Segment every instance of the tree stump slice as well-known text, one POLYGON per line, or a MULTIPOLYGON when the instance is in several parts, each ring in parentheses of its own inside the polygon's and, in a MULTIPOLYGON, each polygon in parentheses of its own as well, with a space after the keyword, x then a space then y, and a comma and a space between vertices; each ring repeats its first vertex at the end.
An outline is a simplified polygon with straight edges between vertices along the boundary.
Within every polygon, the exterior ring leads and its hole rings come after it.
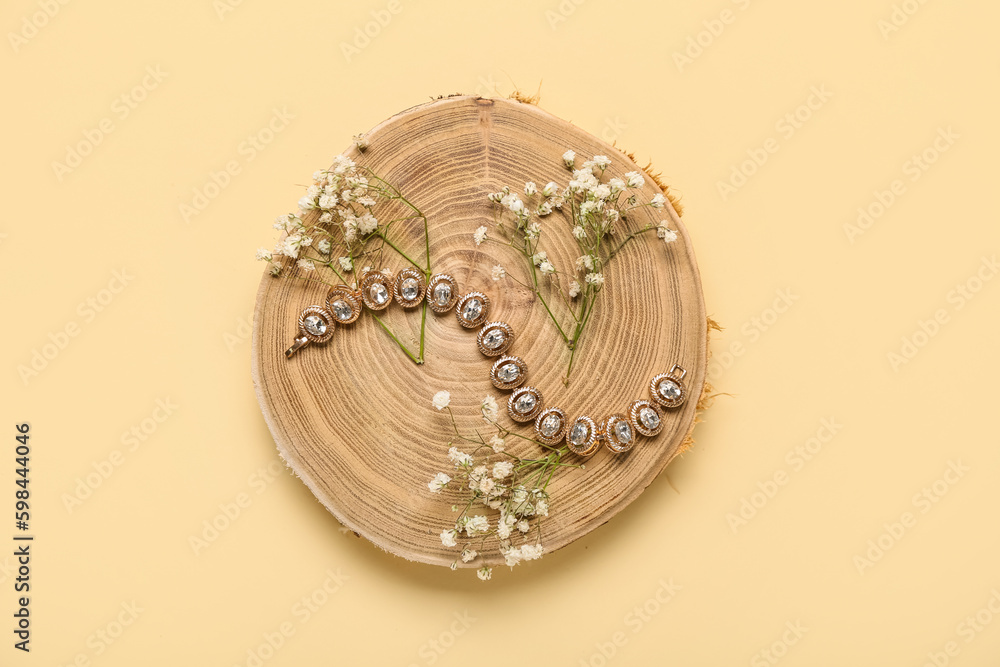
MULTIPOLYGON (((492 281, 491 268, 498 263, 529 284, 527 261, 512 249, 489 242, 475 246, 472 233, 482 224, 493 230, 494 206, 486 196, 506 184, 519 191, 526 181, 566 183, 568 173, 560 158, 568 148, 576 151, 579 161, 601 153, 612 158, 611 175, 642 169, 614 147, 529 103, 458 95, 417 106, 388 119, 367 134, 369 146, 362 154, 352 147, 346 154, 394 185, 428 217, 432 271, 451 273, 462 292, 483 291, 493 300, 489 319, 507 321, 516 333, 510 352, 526 360, 529 384, 541 390, 544 407, 560 406, 571 420, 581 413, 599 420, 613 413, 625 413, 632 400, 648 397, 651 378, 678 363, 686 369, 687 401, 679 408, 664 411, 664 430, 654 438, 641 437, 630 454, 614 455, 604 447, 585 461, 586 469, 561 469, 550 484, 550 515, 542 524, 541 541, 547 552, 563 547, 609 520, 634 500, 675 456, 693 425, 707 367, 706 317, 698 269, 687 232, 673 207, 636 209, 630 229, 666 218, 681 238, 667 246, 650 231, 634 239, 605 269, 606 283, 577 350, 568 387, 563 382, 570 353, 538 298, 512 280, 492 281)), ((501 423, 530 438, 532 424, 517 425, 505 415, 507 393, 496 390, 488 380, 492 361, 477 351, 476 331, 460 328, 453 311, 439 316, 427 310, 425 364, 411 362, 367 311, 353 325, 338 327, 330 343, 308 346, 289 359, 283 354, 297 334, 297 317, 305 306, 325 303, 326 287, 264 274, 256 300, 252 348, 252 375, 261 409, 282 457, 321 502, 344 525, 388 552, 416 561, 448 567, 459 553, 442 545, 439 534, 454 523, 453 492, 430 494, 427 484, 438 471, 452 472, 447 452, 452 433, 449 415, 432 407, 431 398, 439 390, 449 390, 454 415, 463 434, 485 426, 478 407, 488 393, 498 399, 501 423)), ((567 216, 557 212, 544 219, 540 246, 559 270, 571 271, 579 251, 567 216)), ((419 340, 421 309, 405 310, 394 303, 382 318, 414 350, 419 340)), ((424 257, 423 223, 417 220, 393 227, 391 240, 418 262, 424 257)), ((540 453, 537 445, 508 436, 508 450, 522 456, 540 453)), ((494 547, 464 567, 502 564, 503 558, 494 547)), ((647 174, 641 197, 646 202, 660 189, 647 174)), ((389 253, 386 267, 395 272, 407 264, 398 254, 389 253)))

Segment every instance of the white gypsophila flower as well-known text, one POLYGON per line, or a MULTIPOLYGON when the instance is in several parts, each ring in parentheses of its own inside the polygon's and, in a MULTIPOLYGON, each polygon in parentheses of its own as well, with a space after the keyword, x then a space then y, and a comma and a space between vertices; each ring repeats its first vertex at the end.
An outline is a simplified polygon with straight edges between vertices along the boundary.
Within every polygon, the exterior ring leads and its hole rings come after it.
POLYGON ((650 205, 654 208, 661 208, 664 206, 666 199, 663 193, 657 193, 650 201, 650 205))
POLYGON ((505 560, 505 564, 512 568, 518 564, 522 559, 522 555, 520 549, 511 548, 503 553, 505 560))
POLYGON ((578 281, 574 280, 570 282, 569 289, 569 294, 570 298, 576 298, 580 293, 581 287, 578 281))
POLYGON ((449 569, 453 571, 457 570, 458 564, 458 560, 454 561, 449 565, 449 569))
POLYGON ((442 390, 435 394, 432 399, 432 404, 436 409, 441 410, 449 406, 450 400, 450 392, 442 390))
POLYGON ((611 163, 611 159, 607 156, 603 155, 598 155, 593 157, 592 161, 594 165, 603 171, 609 167, 611 163))
POLYGON ((358 134, 353 137, 353 141, 358 150, 362 152, 366 150, 369 144, 367 139, 364 134, 358 134))
POLYGON ((678 236, 676 231, 670 229, 666 226, 665 221, 657 228, 657 234, 660 239, 663 239, 665 243, 669 244, 677 240, 678 236))
POLYGON ((518 505, 523 503, 527 501, 528 497, 528 493, 524 486, 518 486, 512 490, 511 496, 511 500, 513 504, 518 505))
POLYGON ((339 197, 335 194, 327 194, 320 197, 318 203, 320 209, 328 210, 333 208, 337 205, 339 201, 339 197))
POLYGON ((612 195, 617 194, 625 190, 626 184, 622 179, 617 177, 614 177, 609 180, 607 184, 610 190, 612 195))
POLYGON ((627 180, 627 183, 630 188, 641 188, 644 184, 644 177, 640 173, 635 171, 626 172, 625 176, 627 180))
POLYGON ((555 182, 551 181, 542 189, 542 194, 546 197, 550 197, 554 195, 558 190, 558 186, 555 182))
POLYGON ((309 236, 303 236, 300 242, 301 247, 307 247, 312 246, 313 238, 309 236))
POLYGON ((494 478, 499 480, 508 477, 513 471, 513 462, 509 461, 501 461, 494 464, 492 473, 494 478))
POLYGON ((585 277, 586 282, 594 285, 598 287, 604 285, 604 277, 602 273, 588 273, 585 277))
POLYGON ((588 271, 592 271, 594 267, 593 256, 588 254, 578 257, 575 263, 575 266, 578 271, 582 271, 583 269, 587 269, 588 271))
POLYGON ((498 435, 494 435, 490 441, 490 445, 494 452, 499 454, 503 452, 505 447, 505 440, 498 435))
POLYGON ((492 395, 487 395, 484 399, 481 405, 481 410, 483 418, 488 421, 495 421, 498 413, 498 405, 496 400, 492 395))
POLYGON ((376 205, 376 200, 370 196, 366 196, 358 197, 356 201, 363 206, 367 208, 370 208, 376 205))
POLYGON ((462 561, 467 563, 472 561, 478 556, 478 551, 467 548, 463 550, 461 557, 462 561))
POLYGON ((302 258, 297 261, 296 265, 301 269, 308 272, 313 271, 315 268, 314 262, 308 259, 302 258))
POLYGON ((543 217, 551 214, 553 210, 552 204, 548 202, 544 202, 538 206, 537 213, 538 215, 543 217))
POLYGON ((517 529, 522 533, 526 533, 530 530, 530 526, 529 521, 525 519, 521 519, 516 525, 517 529))
POLYGON ((506 276, 506 272, 503 266, 498 264, 492 268, 492 278, 494 281, 498 281, 506 276))
POLYGON ((544 548, 539 544, 533 545, 523 544, 520 549, 521 556, 523 560, 533 560, 541 557, 544 548))
POLYGON ((574 150, 567 150, 562 156, 563 161, 566 167, 572 169, 575 163, 575 158, 576 156, 574 150))
POLYGON ((575 225, 572 231, 573 235, 576 239, 581 240, 585 238, 587 234, 584 227, 580 225, 575 225))
POLYGON ((272 276, 276 276, 281 275, 282 265, 278 263, 272 263, 270 269, 270 273, 272 276))
POLYGON ((428 488, 433 493, 438 493, 451 481, 451 477, 443 472, 439 472, 428 484, 428 488))
POLYGON ((496 487, 496 482, 492 478, 488 477, 483 477, 480 481, 478 487, 480 491, 484 494, 488 496, 493 493, 496 487))
POLYGON ((318 251, 322 254, 329 255, 331 248, 331 242, 327 239, 321 239, 316 243, 316 247, 318 251))
POLYGON ((314 208, 316 204, 316 198, 306 195, 301 197, 297 203, 298 207, 301 211, 306 212, 314 208))
POLYGON ((470 465, 473 461, 472 456, 459 450, 456 446, 451 446, 448 452, 448 456, 451 461, 455 463, 456 467, 470 465))
POLYGON ((255 259, 259 261, 264 260, 270 262, 272 259, 272 253, 265 248, 259 247, 256 252, 255 259))
POLYGON ((457 531, 454 529, 446 529, 441 532, 440 537, 443 545, 447 547, 453 547, 457 545, 457 531))
POLYGON ((474 468, 470 474, 470 479, 472 483, 470 488, 475 488, 481 478, 487 475, 487 465, 479 465, 474 468))
POLYGON ((477 570, 477 575, 480 580, 487 581, 491 579, 492 573, 492 568, 488 567, 483 567, 477 570))
POLYGON ((602 184, 594 189, 594 196, 600 200, 604 200, 611 196, 611 191, 610 187, 606 184, 602 184))
POLYGON ((533 241, 537 239, 539 235, 541 228, 538 222, 533 221, 525 228, 525 238, 528 240, 533 241))
POLYGON ((538 499, 535 504, 535 510, 537 515, 542 516, 548 516, 548 502, 544 499, 538 499))
POLYGON ((368 235, 376 230, 378 223, 377 218, 369 212, 367 212, 358 218, 358 230, 363 235, 368 235))
POLYGON ((350 244, 356 240, 357 236, 357 231, 356 222, 352 224, 345 221, 344 226, 344 237, 346 242, 350 244))
POLYGON ((579 214, 580 218, 584 218, 594 212, 598 208, 598 204, 594 201, 589 201, 589 200, 581 203, 579 207, 579 214))
POLYGON ((338 261, 342 269, 346 272, 352 271, 353 267, 353 263, 351 258, 345 256, 341 256, 338 261))
POLYGON ((525 183, 524 190, 525 195, 531 196, 537 193, 537 185, 533 182, 529 181, 525 183))
POLYGON ((489 522, 486 516, 482 515, 476 515, 468 519, 465 528, 466 533, 471 537, 475 535, 485 533, 489 531, 489 522))
POLYGON ((324 211, 319 217, 319 223, 330 223, 333 219, 333 214, 329 211, 324 211))
POLYGON ((550 262, 546 260, 539 265, 539 269, 542 273, 546 275, 550 275, 555 273, 555 269, 554 265, 550 262))
POLYGON ((281 246, 281 253, 293 259, 297 259, 302 239, 300 234, 293 234, 285 238, 281 246))
POLYGON ((487 237, 487 229, 485 226, 481 226, 477 228, 473 235, 475 244, 477 246, 481 245, 487 237))
POLYGON ((532 261, 537 267, 543 262, 548 260, 546 251, 540 251, 532 256, 532 261))

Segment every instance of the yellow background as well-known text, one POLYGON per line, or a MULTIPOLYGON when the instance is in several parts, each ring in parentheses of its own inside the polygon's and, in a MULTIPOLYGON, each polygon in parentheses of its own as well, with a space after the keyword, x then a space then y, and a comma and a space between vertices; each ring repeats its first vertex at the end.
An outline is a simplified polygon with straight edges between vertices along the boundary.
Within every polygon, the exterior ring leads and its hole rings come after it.
POLYGON ((669 664, 903 665, 994 665, 1000 652, 1000 619, 987 605, 1000 586, 996 398, 999 281, 990 267, 1000 245, 995 205, 999 9, 995 3, 746 1, 617 3, 577 0, 494 3, 368 0, 349 3, 186 0, 156 3, 9 0, 3 7, 4 158, 0 253, 4 354, 1 540, 13 545, 14 423, 31 423, 33 651, 13 650, 13 546, 0 550, 0 665, 251 665, 267 635, 289 630, 264 665, 669 664), (338 524, 292 475, 266 473, 278 458, 249 381, 249 320, 262 266, 251 259, 256 246, 272 244, 271 220, 293 208, 310 174, 378 121, 438 94, 533 92, 542 82, 542 108, 650 159, 683 198, 710 314, 727 328, 713 339, 712 382, 723 392, 695 432, 697 443, 621 516, 565 549, 481 583, 472 574, 408 563, 338 530, 338 524), (198 554, 188 541, 244 493, 250 504, 198 554), (238 170, 193 217, 180 211, 232 161, 238 170), (66 507, 82 479, 112 469, 85 501, 66 507), (269 126, 276 113, 288 118, 256 153, 243 143, 269 126), (55 166, 79 143, 97 143, 69 173, 55 166), (865 228, 855 227, 859 208, 879 212, 879 199, 891 203, 865 228), (734 192, 720 193, 735 169, 753 173, 734 192), (121 439, 132 428, 149 431, 134 447, 121 439), (109 645, 98 633, 116 632, 119 619, 131 622, 109 645), (306 615, 302 597, 324 600, 306 615), (816 452, 800 464, 796 447, 816 452), (935 161, 915 170, 913 155, 935 161))

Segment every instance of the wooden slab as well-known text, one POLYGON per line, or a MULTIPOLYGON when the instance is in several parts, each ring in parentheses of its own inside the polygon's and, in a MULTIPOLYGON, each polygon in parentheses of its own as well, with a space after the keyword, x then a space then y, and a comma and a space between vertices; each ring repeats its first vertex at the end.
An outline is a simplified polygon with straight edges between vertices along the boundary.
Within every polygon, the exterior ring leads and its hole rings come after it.
MULTIPOLYGON (((581 160, 600 153, 611 157, 613 174, 640 168, 612 146, 528 103, 459 95, 411 108, 389 119, 368 133, 370 147, 361 155, 353 148, 346 153, 393 184, 429 218, 432 270, 452 273, 463 292, 479 289, 494 301, 491 318, 509 322, 518 336, 511 351, 527 361, 530 384, 542 390, 545 406, 561 406, 571 417, 586 412, 597 418, 626 409, 631 400, 648 397, 649 379, 679 363, 687 369, 688 402, 667 414, 664 431, 654 439, 645 439, 628 455, 612 456, 605 448, 587 461, 586 470, 565 469, 551 482, 551 513, 543 525, 542 542, 548 551, 563 547, 613 517, 637 497, 677 453, 694 420, 706 373, 706 318, 698 270, 688 235, 672 207, 640 209, 637 224, 668 218, 682 237, 669 247, 649 232, 628 245, 606 269, 606 285, 577 352, 569 387, 562 384, 569 352, 534 294, 511 281, 493 282, 490 268, 499 262, 524 282, 528 270, 519 254, 489 243, 476 248, 471 235, 479 225, 490 225, 495 213, 486 195, 506 184, 519 189, 525 181, 565 183, 567 175, 560 156, 571 147, 581 160)), ((324 303, 324 288, 263 275, 257 299, 252 344, 252 374, 261 409, 283 459, 339 521, 383 549, 408 559, 439 565, 451 565, 457 551, 443 547, 438 534, 455 521, 446 496, 430 494, 426 485, 437 471, 451 471, 447 458, 450 425, 446 413, 432 408, 431 396, 447 389, 460 426, 465 432, 484 425, 477 408, 485 395, 494 394, 503 407, 507 394, 493 389, 488 377, 490 362, 477 351, 474 332, 460 328, 453 313, 437 317, 428 310, 425 365, 411 362, 367 312, 350 328, 339 328, 330 344, 309 346, 288 360, 283 354, 297 333, 296 319, 304 306, 324 303)), ((541 244, 557 267, 569 269, 580 253, 567 223, 548 217, 541 244)), ((386 321, 414 346, 419 336, 420 311, 392 307, 386 321)), ((395 243, 418 261, 424 256, 422 223, 394 227, 395 243)), ((513 452, 524 455, 538 450, 533 444, 508 437, 513 452)), ((503 563, 495 550, 470 564, 476 566, 503 563)), ((647 177, 645 201, 659 190, 647 177)))

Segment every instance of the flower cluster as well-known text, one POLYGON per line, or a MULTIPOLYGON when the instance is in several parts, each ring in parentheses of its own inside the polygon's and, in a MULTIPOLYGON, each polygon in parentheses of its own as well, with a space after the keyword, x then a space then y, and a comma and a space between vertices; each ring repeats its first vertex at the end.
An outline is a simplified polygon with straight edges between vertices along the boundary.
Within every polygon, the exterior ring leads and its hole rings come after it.
POLYGON ((257 250, 257 259, 268 261, 272 275, 280 275, 286 265, 281 258, 288 258, 302 271, 314 271, 317 265, 326 265, 338 274, 352 270, 355 257, 362 255, 365 243, 379 232, 379 221, 373 210, 380 202, 396 198, 395 190, 361 167, 345 155, 337 155, 329 169, 314 172, 312 183, 298 203, 298 213, 279 216, 273 226, 283 234, 272 251, 261 248, 257 250))
MULTIPOLYGON (((459 562, 470 563, 488 548, 495 546, 508 566, 513 567, 522 562, 540 558, 544 550, 541 541, 541 522, 549 513, 549 497, 547 486, 557 468, 562 466, 579 467, 560 461, 568 451, 566 447, 552 447, 515 434, 496 424, 497 405, 495 397, 486 396, 480 407, 483 420, 496 428, 496 434, 487 440, 477 432, 477 437, 465 437, 459 431, 450 407, 450 393, 444 391, 436 393, 431 402, 436 409, 449 411, 455 438, 449 443, 448 458, 451 464, 449 472, 438 472, 427 485, 430 492, 438 494, 448 490, 461 499, 451 507, 458 515, 454 524, 442 530, 440 536, 443 546, 462 549, 451 567, 457 569, 459 562), (505 440, 512 437, 522 438, 542 446, 546 451, 542 458, 522 458, 508 451, 505 440), (471 451, 465 451, 454 444, 456 439, 471 445, 471 451)), ((482 580, 491 579, 492 569, 486 565, 476 571, 482 580)))
MULTIPOLYGON (((508 186, 487 196, 498 212, 495 224, 500 238, 492 239, 485 225, 473 233, 476 246, 490 240, 516 248, 529 261, 530 281, 521 284, 537 293, 570 350, 576 348, 597 296, 605 284, 604 268, 624 245, 639 235, 655 229, 658 237, 668 244, 678 239, 676 231, 671 229, 667 220, 633 229, 629 223, 632 212, 643 207, 661 209, 668 203, 663 193, 658 193, 646 201, 641 201, 641 190, 646 184, 646 178, 637 170, 618 175, 611 174, 611 158, 599 154, 579 164, 575 152, 568 149, 561 158, 570 175, 564 186, 551 182, 540 188, 532 180, 524 184, 523 196, 508 186), (557 211, 562 212, 561 220, 567 224, 581 251, 571 271, 560 270, 538 246, 543 227, 542 220, 557 211), (572 321, 557 318, 546 299, 553 289, 559 294, 572 321), (547 280, 548 290, 542 290, 539 277, 547 280)), ((502 265, 496 265, 492 273, 494 281, 509 277, 516 280, 502 265)))
MULTIPOLYGON (((311 184, 298 202, 298 212, 280 215, 272 226, 279 231, 279 238, 273 249, 258 248, 255 259, 268 262, 270 275, 293 278, 329 286, 346 285, 355 290, 358 281, 347 278, 358 266, 363 267, 362 274, 373 267, 389 272, 384 255, 387 248, 400 255, 404 261, 422 271, 427 278, 431 275, 428 234, 426 217, 395 187, 368 168, 343 155, 337 155, 328 169, 314 172, 311 184), (420 264, 404 252, 388 238, 392 224, 416 218, 423 220, 426 256, 420 264), (393 200, 409 208, 410 214, 382 221, 376 213, 377 208, 393 200)), ((418 354, 414 353, 373 313, 396 344, 416 363, 423 363, 425 325, 422 320, 418 354)), ((358 152, 368 148, 368 140, 363 134, 353 138, 358 152)))

